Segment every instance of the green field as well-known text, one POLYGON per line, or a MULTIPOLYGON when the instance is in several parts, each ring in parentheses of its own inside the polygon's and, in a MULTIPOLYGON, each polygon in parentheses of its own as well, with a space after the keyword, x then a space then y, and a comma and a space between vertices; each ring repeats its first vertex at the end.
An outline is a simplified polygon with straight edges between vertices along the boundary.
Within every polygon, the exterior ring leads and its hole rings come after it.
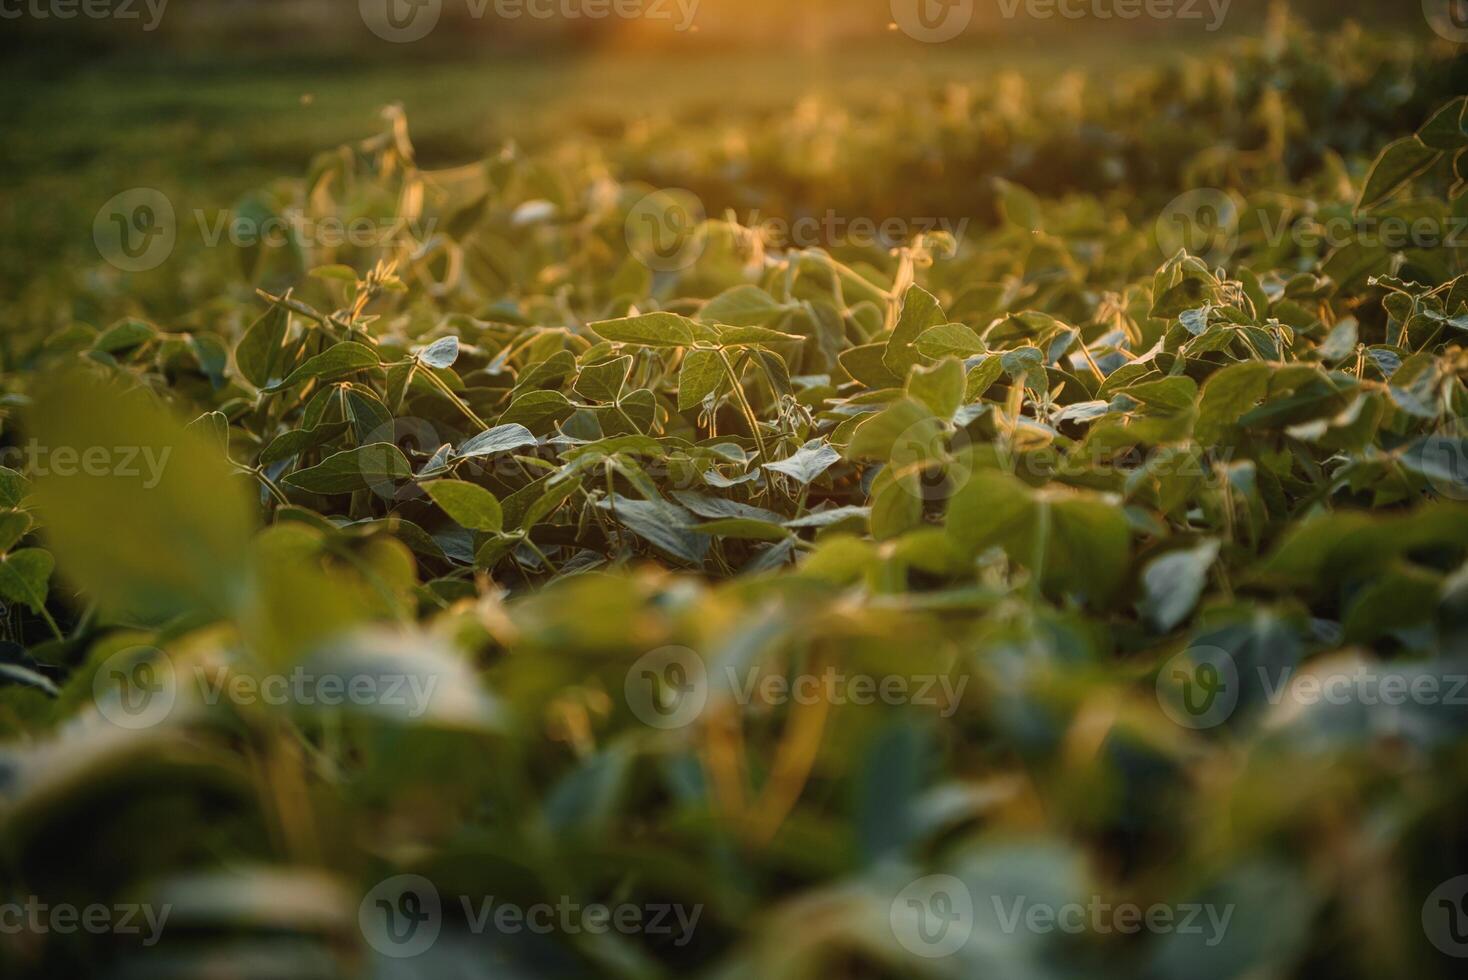
POLYGON ((404 60, 194 50, 174 35, 166 56, 112 51, 48 77, 38 55, 5 66, 16 94, 0 154, 0 628, 0 978, 447 980, 698 977, 707 980, 1232 980, 1457 977, 1468 941, 1468 54, 1425 29, 1308 28, 1279 9, 1254 36, 1100 44, 1079 28, 1026 44, 884 44, 404 60))

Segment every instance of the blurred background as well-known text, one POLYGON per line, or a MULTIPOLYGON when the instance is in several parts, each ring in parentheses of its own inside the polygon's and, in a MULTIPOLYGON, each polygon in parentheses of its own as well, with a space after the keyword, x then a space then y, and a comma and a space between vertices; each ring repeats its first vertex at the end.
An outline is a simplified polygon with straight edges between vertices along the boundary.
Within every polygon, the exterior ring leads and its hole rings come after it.
MULTIPOLYGON (((899 28, 895 14, 918 0, 614 0, 642 5, 646 16, 584 16, 612 0, 6 0, 0 4, 0 82, 8 93, 0 127, 0 290, 21 291, 40 269, 90 260, 90 215, 120 188, 150 186, 202 206, 221 206, 282 175, 300 175, 316 153, 378 131, 381 106, 401 101, 423 166, 449 167, 471 162, 511 140, 530 147, 577 130, 606 136, 629 120, 675 114, 706 120, 710 109, 782 110, 805 96, 890 93, 1017 74, 1044 87, 1077 70, 1123 72, 1214 49, 1232 37, 1259 34, 1271 8, 1269 0, 1176 0, 1193 17, 1123 19, 1037 17, 1055 6, 1048 0, 950 0, 924 0, 932 14, 966 13, 966 31, 941 43, 925 43, 899 28), (368 25, 392 3, 408 16, 423 2, 439 14, 433 30, 404 44, 385 40, 368 25)), ((1377 0, 1295 0, 1286 6, 1295 17, 1331 28, 1352 17, 1377 31, 1431 39, 1418 3, 1377 0)))

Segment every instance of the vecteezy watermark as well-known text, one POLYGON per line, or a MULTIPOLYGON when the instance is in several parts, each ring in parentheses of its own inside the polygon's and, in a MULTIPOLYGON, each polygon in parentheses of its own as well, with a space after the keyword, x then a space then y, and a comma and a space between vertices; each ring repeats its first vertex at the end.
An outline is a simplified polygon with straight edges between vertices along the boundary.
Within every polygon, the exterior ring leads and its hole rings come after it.
POLYGON ((346 220, 333 216, 312 217, 296 209, 288 209, 281 214, 258 219, 245 215, 222 212, 211 219, 202 209, 192 212, 205 247, 217 247, 223 242, 242 248, 261 246, 279 248, 293 243, 315 248, 334 249, 348 247, 363 249, 423 241, 432 236, 437 226, 437 219, 409 220, 395 217, 381 219, 362 217, 346 220))
MULTIPOLYGON (((476 21, 491 17, 510 22, 525 19, 547 21, 554 19, 566 21, 620 19, 626 20, 669 21, 677 32, 687 32, 693 28, 700 0, 464 0, 468 16, 476 21)), ((378 38, 395 43, 411 43, 424 39, 438 26, 445 9, 444 0, 359 0, 359 9, 364 23, 378 38)))
POLYGON ((1251 674, 1242 674, 1234 657, 1224 649, 1208 646, 1194 646, 1171 658, 1157 675, 1156 688, 1160 707, 1177 724, 1192 729, 1213 728, 1225 722, 1237 710, 1246 677, 1255 681, 1254 689, 1269 706, 1308 709, 1320 706, 1343 707, 1468 707, 1468 671, 1438 670, 1427 664, 1382 669, 1369 663, 1353 662, 1325 663, 1305 668, 1257 666, 1251 674))
POLYGON ((1433 31, 1446 40, 1459 44, 1468 43, 1468 0, 1422 0, 1422 6, 1425 18, 1433 31))
POLYGON ((173 451, 172 446, 90 446, 86 447, 64 446, 42 446, 35 438, 22 445, 0 447, 0 464, 40 477, 52 476, 65 477, 75 476, 141 478, 143 488, 151 490, 158 486, 173 451))
MULTIPOLYGON (((764 215, 757 211, 735 216, 740 227, 765 248, 787 250, 839 245, 886 249, 895 248, 928 234, 943 233, 957 244, 967 232, 969 218, 954 219, 941 216, 871 218, 863 216, 845 216, 832 211, 792 218, 764 215)), ((707 247, 707 214, 699 197, 682 187, 655 190, 641 198, 629 209, 624 224, 625 237, 632 255, 653 272, 667 272, 683 270, 697 262, 707 247)))
POLYGON ((1022 16, 1040 20, 1064 19, 1073 21, 1087 19, 1102 21, 1118 20, 1133 21, 1144 19, 1161 21, 1204 22, 1205 31, 1216 32, 1223 26, 1233 0, 996 0, 1002 17, 1012 20, 1022 16))
POLYGON ((94 903, 81 906, 67 903, 49 904, 32 895, 21 901, 0 902, 0 935, 73 935, 79 933, 98 935, 139 936, 144 947, 152 947, 159 941, 173 908, 171 904, 158 905, 127 903, 112 904, 94 903))
MULTIPOLYGON (((297 246, 303 249, 388 248, 400 245, 413 246, 430 238, 438 226, 436 217, 423 219, 311 216, 296 208, 290 208, 262 217, 225 211, 213 214, 196 208, 191 215, 199 244, 208 249, 228 244, 237 248, 297 246)), ((132 188, 113 197, 98 210, 93 225, 93 241, 103 259, 123 272, 140 273, 157 268, 173 254, 188 226, 181 226, 172 200, 154 188, 132 188)))
POLYGON ((1237 666, 1231 654, 1220 648, 1208 646, 1195 646, 1176 655, 1165 664, 1156 679, 1157 698, 1164 713, 1178 725, 1192 729, 1207 729, 1221 724, 1231 716, 1238 702, 1241 688, 1237 666))
POLYGON ((118 651, 101 664, 93 679, 93 696, 100 715, 119 727, 135 731, 160 725, 171 717, 186 679, 192 681, 197 704, 214 707, 224 703, 242 707, 387 709, 409 720, 420 718, 431 709, 441 679, 436 674, 364 670, 357 672, 316 671, 299 665, 285 672, 254 674, 196 665, 183 679, 170 656, 157 648, 142 646, 118 651))
POLYGON ((923 877, 905 886, 892 901, 889 912, 889 922, 893 935, 904 949, 917 956, 934 959, 950 956, 962 949, 972 934, 975 922, 975 912, 972 894, 964 882, 953 876, 940 874, 923 877))
POLYGON ((1427 483, 1438 496, 1457 501, 1468 501, 1468 435, 1468 418, 1457 418, 1439 428, 1438 432, 1422 440, 1417 450, 1419 468, 1427 483))
MULTIPOLYGON (((946 719, 957 711, 970 678, 943 674, 891 674, 879 676, 862 673, 849 673, 835 667, 789 674, 757 665, 742 670, 728 665, 712 679, 721 682, 718 695, 742 706, 757 705, 767 706, 828 704, 833 706, 910 705, 934 708, 946 719)), ((666 730, 682 728, 699 720, 714 693, 709 672, 701 656, 687 647, 669 646, 650 651, 635 662, 624 677, 624 692, 629 708, 638 719, 651 727, 666 730)))
POLYGON ((1174 199, 1160 214, 1155 224, 1155 233, 1159 246, 1165 257, 1170 258, 1184 248, 1188 253, 1205 259, 1211 267, 1221 265, 1231 257, 1238 247, 1239 208, 1233 197, 1220 189, 1202 188, 1189 191, 1174 199))
POLYGON ((1468 216, 1450 215, 1442 217, 1336 213, 1325 216, 1264 209, 1246 211, 1230 193, 1216 188, 1198 188, 1176 197, 1160 214, 1155 223, 1155 237, 1164 256, 1170 258, 1182 249, 1205 260, 1210 266, 1222 266, 1238 251, 1245 228, 1272 250, 1288 244, 1301 251, 1319 254, 1353 244, 1396 251, 1468 247, 1468 216))
POLYGON ((1236 907, 1232 904, 1113 902, 1097 894, 1080 901, 1058 903, 1038 901, 1024 894, 992 894, 978 901, 964 881, 948 874, 925 876, 905 886, 892 901, 888 917, 895 938, 905 949, 917 956, 937 959, 957 954, 969 940, 981 915, 985 918, 986 932, 1043 934, 1171 934, 1203 936, 1206 947, 1215 947, 1224 940, 1236 907))
POLYGON ((928 43, 942 43, 956 38, 966 30, 972 22, 977 0, 891 0, 890 7, 894 25, 913 39, 928 43))
POLYGON ((1422 907, 1421 920, 1425 934, 1434 947, 1446 955, 1457 958, 1468 958, 1468 875, 1459 875, 1442 883, 1429 894, 1422 907))
POLYGON ((949 426, 931 417, 906 428, 894 441, 889 455, 898 488, 925 501, 946 501, 968 484, 974 472, 967 451, 971 443, 966 430, 958 426, 949 426))
MULTIPOLYGON (((701 904, 619 902, 615 903, 583 902, 562 894, 553 900, 524 904, 505 901, 493 896, 458 895, 456 904, 462 915, 463 927, 472 934, 599 935, 647 936, 667 940, 680 949, 691 942, 704 908, 701 904)), ((397 959, 413 958, 427 952, 435 944, 444 926, 445 902, 431 880, 417 875, 400 875, 383 881, 368 892, 359 906, 359 926, 368 944, 382 955, 397 959)))
POLYGON ((157 29, 165 13, 169 0, 0 0, 0 20, 18 20, 24 18, 39 20, 72 20, 80 17, 93 20, 143 21, 142 29, 148 33, 157 29))
POLYGON ((157 268, 172 254, 178 234, 175 212, 171 201, 160 191, 150 188, 134 188, 119 193, 103 205, 94 219, 93 238, 100 255, 112 265, 124 272, 139 273, 157 268))

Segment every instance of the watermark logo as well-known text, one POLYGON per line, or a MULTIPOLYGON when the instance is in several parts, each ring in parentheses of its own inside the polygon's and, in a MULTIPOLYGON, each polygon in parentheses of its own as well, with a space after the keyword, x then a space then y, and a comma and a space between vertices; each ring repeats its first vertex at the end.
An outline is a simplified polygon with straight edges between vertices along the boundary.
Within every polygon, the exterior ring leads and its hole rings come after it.
MULTIPOLYGON (((522 904, 504 901, 493 895, 477 896, 458 894, 455 917, 469 933, 478 936, 491 931, 501 935, 525 934, 604 935, 614 932, 625 936, 640 935, 666 938, 679 949, 691 942, 704 906, 673 903, 584 903, 564 894, 551 901, 522 904)), ((386 879, 366 894, 359 907, 359 926, 367 943, 381 954, 396 959, 410 959, 431 950, 443 931, 446 915, 444 902, 434 884, 423 876, 407 874, 386 879)))
POLYGON ((173 710, 178 694, 178 679, 171 660, 163 651, 147 646, 137 646, 125 649, 107 658, 99 667, 93 679, 93 696, 99 712, 111 723, 121 728, 136 731, 153 727, 165 721, 173 710))
POLYGON ((1416 466, 1434 492, 1444 498, 1457 501, 1468 501, 1468 437, 1452 434, 1468 432, 1468 419, 1458 419, 1438 433, 1422 441, 1417 451, 1416 466))
POLYGON ((708 701, 709 689, 706 667, 702 658, 694 650, 679 646, 666 646, 652 651, 639 658, 628 672, 624 681, 624 692, 630 709, 639 720, 651 727, 663 730, 672 730, 686 727, 700 717, 708 701))
POLYGON ((177 221, 172 202, 162 192, 152 188, 132 188, 112 197, 96 214, 93 229, 94 244, 102 258, 121 271, 132 273, 146 272, 158 267, 171 255, 177 240, 177 221))
POLYGON ((359 9, 364 22, 372 33, 384 40, 393 43, 411 43, 421 40, 434 30, 442 15, 443 0, 359 0, 359 9))
POLYGON ((1135 21, 1143 18, 1160 21, 1207 21, 1203 28, 1209 32, 1217 32, 1224 24, 1233 0, 998 0, 1001 14, 1006 19, 1012 20, 1021 15, 1038 20, 1051 20, 1057 18, 1073 21, 1086 19, 1135 21))
POLYGON ((78 933, 138 937, 142 946, 151 948, 159 942, 173 907, 170 903, 161 905, 123 903, 112 905, 97 903, 81 906, 68 903, 48 903, 33 895, 22 901, 0 903, 0 935, 74 935, 78 933))
POLYGON ((1444 882, 1431 892, 1422 906, 1421 919, 1425 934, 1434 947, 1446 955, 1457 958, 1468 958, 1468 875, 1460 875, 1444 882))
POLYGON ((961 879, 948 875, 939 874, 925 877, 906 885, 892 902, 889 913, 889 921, 894 936, 902 947, 916 956, 934 959, 952 956, 968 942, 974 927, 974 905, 971 892, 961 879))
POLYGON ((142 27, 143 32, 152 32, 158 28, 166 11, 169 0, 0 0, 0 20, 16 20, 27 17, 38 20, 73 20, 79 16, 92 20, 136 21, 146 19, 142 27))
POLYGON ((1423 12, 1430 27, 1441 37, 1453 43, 1468 43, 1468 0, 1422 0, 1423 12))
POLYGON ((903 431, 893 443, 890 455, 891 463, 899 487, 925 501, 932 502, 947 500, 967 485, 973 475, 972 456, 967 452, 970 442, 967 432, 961 427, 955 427, 951 432, 942 424, 933 419, 924 419, 903 431))
MULTIPOLYGON (((525 18, 541 21, 559 20, 566 21, 618 19, 629 20, 670 21, 677 32, 693 31, 699 0, 466 0, 467 14, 473 20, 482 20, 492 14, 498 19, 512 22, 525 18)), ((443 0, 359 0, 360 13, 364 22, 376 36, 392 43, 412 43, 427 37, 438 25, 443 13, 443 0)))
POLYGON ((1239 208, 1233 198, 1222 190, 1203 188, 1189 191, 1175 198, 1160 214, 1155 225, 1157 241, 1165 257, 1170 258, 1182 249, 1205 260, 1211 266, 1221 265, 1230 259, 1238 247, 1240 216, 1239 208))
POLYGON ((1131 902, 1115 903, 1100 895, 1092 895, 1084 902, 1034 902, 1026 895, 1004 896, 995 894, 990 897, 998 926, 1005 935, 1013 935, 1021 931, 1041 935, 1058 932, 1070 935, 1134 935, 1139 933, 1192 935, 1203 936, 1205 947, 1214 948, 1223 941, 1236 908, 1235 904, 1181 903, 1175 905, 1156 903, 1144 906, 1131 902))
POLYGON ((450 444, 431 421, 418 417, 406 416, 392 418, 376 427, 360 441, 362 448, 357 457, 361 473, 370 491, 384 500, 402 502, 427 496, 416 480, 403 482, 391 476, 394 471, 390 465, 393 446, 411 461, 415 455, 428 457, 418 473, 419 477, 448 475, 448 466, 452 461, 450 444))
POLYGON ((437 940, 442 927, 442 912, 440 896, 432 882, 422 876, 409 874, 392 877, 380 883, 364 897, 359 907, 359 926, 368 944, 380 954, 394 959, 410 958, 427 952, 437 940))
POLYGON ((690 191, 678 187, 653 191, 636 202, 628 212, 624 227, 626 241, 632 253, 645 267, 654 272, 674 272, 687 269, 699 260, 707 244, 704 226, 706 216, 701 200, 690 191))
POLYGON ((956 38, 968 28, 973 18, 976 0, 891 0, 890 7, 893 20, 903 33, 916 40, 928 43, 942 43, 956 38))
POLYGON ((1166 715, 1180 726, 1195 730, 1215 727, 1230 718, 1239 701, 1241 685, 1236 662, 1227 651, 1212 646, 1194 646, 1169 659, 1157 676, 1156 691, 1159 704, 1166 715))
POLYGON ((632 714, 651 727, 668 730, 686 727, 700 718, 712 695, 711 679, 718 682, 718 695, 741 706, 828 705, 834 706, 907 705, 931 708, 947 719, 957 712, 970 677, 938 673, 892 674, 878 675, 846 672, 833 666, 790 673, 758 663, 742 670, 729 664, 713 679, 700 655, 687 647, 669 646, 654 650, 637 660, 624 678, 624 693, 632 714))

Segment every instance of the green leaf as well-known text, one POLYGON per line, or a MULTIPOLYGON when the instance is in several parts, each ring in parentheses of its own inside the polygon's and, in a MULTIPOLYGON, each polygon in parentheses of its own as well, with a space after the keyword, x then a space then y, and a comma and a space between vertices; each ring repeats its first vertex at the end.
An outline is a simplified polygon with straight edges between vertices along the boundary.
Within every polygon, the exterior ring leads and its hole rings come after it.
POLYGON ((773 541, 782 541, 789 537, 791 533, 779 524, 748 518, 724 518, 697 524, 692 527, 695 532, 713 537, 719 537, 742 540, 773 541))
POLYGON ((23 511, 11 510, 0 515, 0 553, 7 552, 28 533, 33 523, 32 518, 23 511))
POLYGON ((756 286, 744 284, 726 290, 707 302, 700 311, 698 317, 703 323, 739 326, 766 326, 775 320, 789 309, 775 301, 766 291, 756 286))
POLYGON ((688 318, 669 312, 656 312, 642 315, 591 323, 590 329, 606 340, 618 343, 651 347, 690 347, 694 341, 694 331, 688 318))
POLYGON ((719 392, 728 380, 728 374, 718 353, 714 351, 692 350, 686 353, 679 373, 678 404, 679 411, 687 411, 699 407, 708 396, 719 392))
POLYGON ((444 370, 450 368, 457 361, 460 351, 460 342, 458 336, 447 336, 436 341, 418 352, 417 357, 419 362, 431 368, 444 370))
POLYGON ((936 297, 914 283, 904 296, 901 312, 887 343, 882 362, 889 371, 899 379, 906 377, 911 367, 920 362, 920 356, 914 345, 918 338, 930 328, 945 323, 946 319, 936 297))
POLYGON ((246 487, 206 435, 181 423, 145 391, 127 391, 94 375, 72 374, 43 383, 28 416, 28 432, 42 445, 74 450, 80 464, 63 466, 54 447, 47 472, 37 477, 35 491, 49 543, 62 573, 109 610, 152 622, 189 612, 224 613, 236 607, 250 579, 246 557, 256 515, 246 487))
POLYGON ((1440 151, 1427 146, 1416 136, 1409 136, 1390 144, 1379 156, 1372 169, 1357 206, 1357 211, 1366 211, 1378 205, 1434 164, 1442 155, 1440 151))
POLYGON ((313 380, 331 380, 358 371, 378 366, 380 359, 375 349, 348 340, 335 345, 303 363, 282 381, 266 386, 263 390, 270 392, 282 390, 313 380))
POLYGON ((288 459, 300 454, 327 444, 344 434, 351 425, 345 421, 321 423, 313 428, 292 430, 277 436, 261 453, 259 459, 260 465, 268 465, 288 459))
POLYGON ((562 392, 550 390, 526 392, 515 399, 499 420, 498 428, 515 425, 528 431, 547 429, 568 418, 575 412, 575 408, 562 392))
POLYGON ((264 389, 277 378, 284 352, 283 347, 289 324, 289 312, 283 305, 277 305, 263 315, 248 329, 236 348, 235 359, 242 375, 255 387, 264 389))
POLYGON ((918 337, 915 343, 917 350, 924 356, 936 360, 944 357, 953 356, 964 358, 972 357, 986 353, 986 348, 979 336, 969 327, 960 323, 950 323, 937 326, 927 330, 918 337))
POLYGON ((44 608, 49 588, 49 581, 55 565, 52 554, 42 549, 24 549, 0 556, 0 597, 10 602, 22 603, 39 615, 44 608))
POLYGON ((1190 549, 1170 552, 1149 562, 1143 572, 1144 598, 1139 609, 1155 631, 1163 633, 1172 631, 1191 614, 1207 585, 1209 573, 1219 556, 1220 542, 1209 539, 1190 549))
POLYGON ((731 326, 717 325, 717 345, 727 348, 751 347, 792 342, 803 343, 805 337, 784 333, 760 326, 731 326))
POLYGON ((486 457, 538 444, 536 437, 524 426, 517 423, 509 423, 492 427, 465 441, 454 452, 454 457, 460 459, 486 457))
POLYGON ((324 494, 349 493, 364 490, 389 488, 393 483, 411 478, 412 472, 410 464, 397 447, 389 443, 376 443, 337 453, 325 459, 318 465, 292 474, 283 480, 286 484, 311 493, 324 494))
POLYGON ((1456 151, 1468 146, 1468 126, 1464 126, 1468 119, 1468 97, 1459 97, 1441 108, 1417 133, 1419 140, 1429 148, 1444 151, 1456 151))
POLYGON ((1195 438, 1205 446, 1220 442, 1230 430, 1236 426, 1239 419, 1257 404, 1267 392, 1273 369, 1268 365, 1257 362, 1242 362, 1227 367, 1217 372, 1205 383, 1199 403, 1199 415, 1194 427, 1195 438))
POLYGON ((1119 506, 1093 497, 1061 492, 1035 492, 1011 475, 979 470, 951 498, 947 520, 948 535, 965 554, 975 555, 988 547, 1003 547, 1012 561, 1039 575, 1046 591, 1078 593, 1104 603, 1119 589, 1130 560, 1130 529, 1119 506))
POLYGON ((702 565, 710 543, 708 536, 692 530, 693 518, 681 508, 662 500, 636 500, 614 494, 598 503, 598 507, 608 512, 619 523, 636 535, 669 555, 694 565, 702 565))
POLYGON ((885 461, 890 458, 894 447, 900 441, 927 444, 942 430, 942 424, 925 405, 911 399, 904 398, 896 401, 881 412, 865 421, 857 428, 846 450, 846 456, 850 459, 870 458, 885 461))
POLYGON ((144 344, 158 337, 158 331, 153 325, 137 319, 127 319, 118 322, 103 333, 93 344, 93 350, 108 353, 114 353, 144 344))
POLYGON ((939 419, 950 420, 963 403, 966 380, 962 362, 956 358, 949 358, 929 367, 918 365, 913 368, 907 380, 907 393, 909 397, 925 405, 939 419))
POLYGON ((602 363, 582 368, 574 390, 589 401, 615 403, 621 396, 634 361, 629 354, 602 363))
POLYGON ((463 481, 441 480, 426 482, 423 486, 435 503, 460 525, 471 530, 486 532, 499 532, 503 526, 503 514, 499 500, 489 491, 475 484, 463 481))
POLYGON ((762 464, 763 468, 789 476, 803 485, 808 485, 841 459, 840 453, 823 440, 815 439, 806 443, 800 450, 783 460, 762 464))
POLYGON ((840 354, 838 360, 843 370, 854 379, 866 387, 874 390, 901 387, 902 379, 889 370, 884 361, 886 353, 886 344, 873 344, 848 349, 840 354))

